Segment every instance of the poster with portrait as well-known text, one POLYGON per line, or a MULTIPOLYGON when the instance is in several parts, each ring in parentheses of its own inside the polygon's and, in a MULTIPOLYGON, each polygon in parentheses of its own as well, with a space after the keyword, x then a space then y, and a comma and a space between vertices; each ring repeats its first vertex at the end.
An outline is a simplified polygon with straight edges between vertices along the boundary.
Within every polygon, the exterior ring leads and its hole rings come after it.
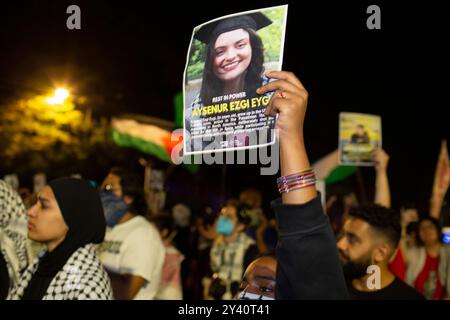
POLYGON ((287 15, 287 5, 243 12, 214 19, 194 28, 188 53, 184 76, 183 94, 184 112, 184 155, 246 149, 267 146, 275 142, 275 117, 268 117, 263 114, 273 93, 258 95, 256 89, 270 81, 265 75, 266 71, 281 70, 282 64, 287 15))
POLYGON ((356 113, 341 112, 339 116, 339 162, 341 165, 364 166, 373 166, 373 164, 371 152, 376 148, 382 148, 381 117, 376 115, 356 113))
POLYGON ((14 190, 18 191, 19 187, 19 178, 17 174, 9 174, 4 176, 4 181, 11 186, 14 190))
POLYGON ((33 176, 33 192, 36 194, 38 194, 45 186, 47 182, 47 178, 45 173, 38 173, 33 176))

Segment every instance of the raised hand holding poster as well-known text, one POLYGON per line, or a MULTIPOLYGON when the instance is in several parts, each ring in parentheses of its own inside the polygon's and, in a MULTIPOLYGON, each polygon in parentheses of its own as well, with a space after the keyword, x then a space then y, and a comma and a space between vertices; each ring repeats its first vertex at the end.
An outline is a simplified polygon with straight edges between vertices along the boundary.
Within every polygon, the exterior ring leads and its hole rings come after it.
POLYGON ((274 132, 275 118, 265 116, 264 112, 269 102, 272 93, 257 95, 256 89, 270 81, 264 74, 264 71, 281 70, 287 14, 287 5, 269 8, 244 12, 223 17, 207 22, 195 28, 192 37, 184 77, 184 155, 190 154, 255 148, 272 144, 276 138, 274 132))

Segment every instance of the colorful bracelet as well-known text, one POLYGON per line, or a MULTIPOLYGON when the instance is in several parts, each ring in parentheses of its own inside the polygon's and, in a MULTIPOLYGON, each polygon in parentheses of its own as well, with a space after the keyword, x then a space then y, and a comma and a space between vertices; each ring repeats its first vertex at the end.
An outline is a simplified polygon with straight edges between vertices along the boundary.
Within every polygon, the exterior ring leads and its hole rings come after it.
POLYGON ((296 173, 290 174, 286 176, 282 176, 276 179, 278 183, 284 180, 289 179, 293 177, 297 177, 311 172, 315 172, 313 170, 313 168, 309 168, 302 170, 296 173))
POLYGON ((293 188, 300 187, 304 187, 312 185, 316 183, 316 181, 315 179, 311 179, 311 180, 299 182, 287 185, 280 186, 278 189, 280 192, 283 191, 289 190, 293 188))
POLYGON ((294 182, 306 180, 310 178, 314 178, 315 177, 315 173, 313 172, 309 172, 298 176, 294 176, 289 178, 282 177, 282 180, 277 181, 278 183, 278 185, 284 184, 288 184, 294 182))
POLYGON ((305 185, 297 187, 295 187, 285 190, 280 191, 281 194, 286 193, 292 192, 293 191, 302 189, 308 187, 315 185, 316 182, 315 182, 305 185))
POLYGON ((278 185, 278 188, 284 188, 293 186, 298 185, 306 184, 312 182, 312 181, 316 181, 316 179, 313 175, 313 177, 310 177, 310 178, 298 181, 296 181, 289 183, 282 184, 278 185))
POLYGON ((281 177, 277 179, 278 189, 281 194, 286 193, 304 188, 315 185, 316 181, 316 177, 313 168, 308 168, 296 173, 281 177))

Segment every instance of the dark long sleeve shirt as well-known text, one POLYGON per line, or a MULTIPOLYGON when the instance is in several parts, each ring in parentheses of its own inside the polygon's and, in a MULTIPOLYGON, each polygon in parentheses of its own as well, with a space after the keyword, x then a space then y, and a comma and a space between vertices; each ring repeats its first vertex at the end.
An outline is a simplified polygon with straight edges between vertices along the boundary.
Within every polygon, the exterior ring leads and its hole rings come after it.
POLYGON ((281 199, 273 200, 272 205, 277 218, 279 231, 279 238, 276 251, 277 258, 276 299, 348 299, 348 294, 341 265, 339 260, 335 238, 330 225, 328 216, 324 215, 319 195, 314 199, 302 205, 292 205, 282 204, 281 199))

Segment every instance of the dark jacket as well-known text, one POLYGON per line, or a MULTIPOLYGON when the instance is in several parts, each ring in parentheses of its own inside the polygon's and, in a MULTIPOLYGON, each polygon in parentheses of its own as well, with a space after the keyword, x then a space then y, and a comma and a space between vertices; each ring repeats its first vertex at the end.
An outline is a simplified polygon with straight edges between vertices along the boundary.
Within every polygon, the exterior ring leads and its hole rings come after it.
POLYGON ((276 299, 348 299, 348 294, 341 265, 339 260, 335 238, 329 222, 328 216, 324 215, 319 195, 314 199, 304 205, 284 205, 279 198, 272 202, 272 207, 275 212, 279 226, 279 238, 276 251, 277 258, 276 299))
POLYGON ((9 279, 9 275, 7 267, 6 261, 4 258, 3 254, 0 249, 0 300, 5 300, 8 294, 10 281, 9 279))

